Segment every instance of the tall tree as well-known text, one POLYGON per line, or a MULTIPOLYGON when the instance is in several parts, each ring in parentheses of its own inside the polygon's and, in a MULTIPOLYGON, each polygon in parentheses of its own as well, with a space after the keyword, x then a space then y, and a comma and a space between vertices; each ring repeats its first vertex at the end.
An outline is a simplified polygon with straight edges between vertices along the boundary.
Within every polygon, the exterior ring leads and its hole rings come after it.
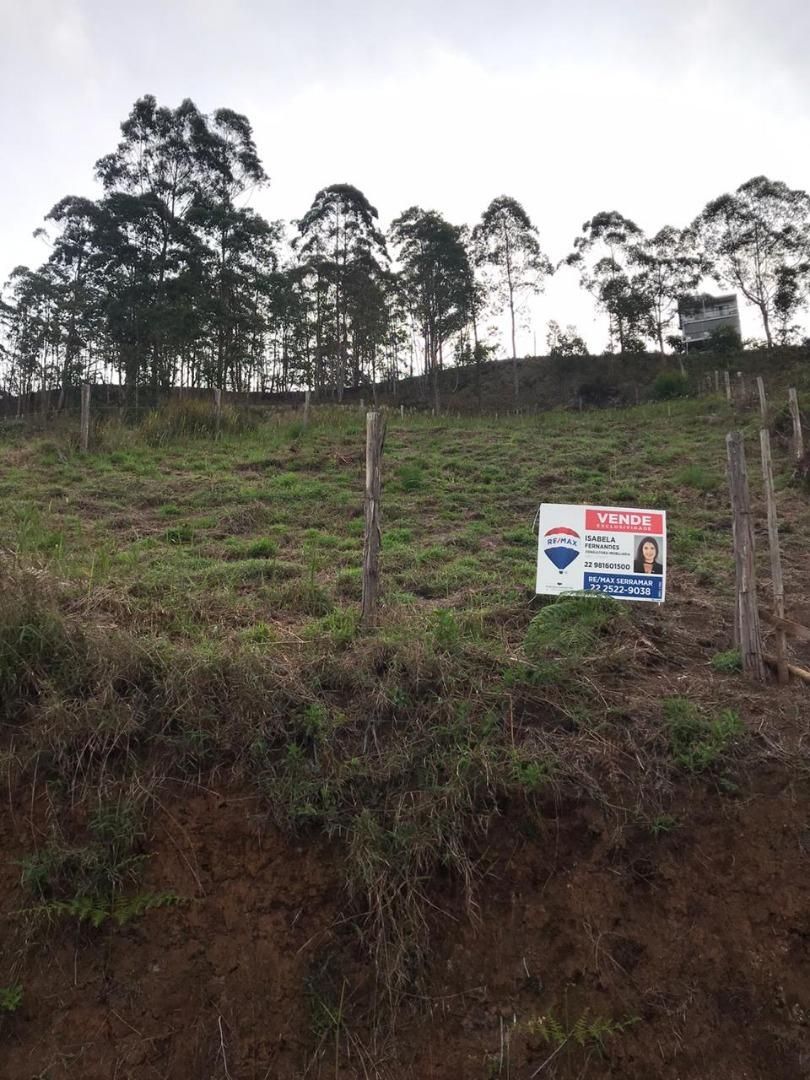
POLYGON ((295 244, 300 257, 317 278, 318 302, 316 313, 318 320, 319 362, 331 364, 332 382, 338 400, 342 400, 343 393, 349 374, 354 385, 358 385, 362 366, 360 354, 349 355, 351 347, 362 342, 365 353, 373 359, 384 331, 379 309, 384 293, 380 285, 389 259, 385 239, 378 227, 378 212, 361 191, 348 183, 331 184, 317 193, 310 208, 298 223, 299 236, 295 244))
POLYGON ((664 353, 664 331, 677 313, 679 300, 697 288, 707 269, 705 261, 690 250, 688 238, 677 229, 667 226, 650 238, 644 237, 629 245, 627 253, 629 263, 637 268, 637 273, 630 278, 631 289, 649 300, 649 328, 657 343, 659 352, 664 353))
POLYGON ((434 406, 439 411, 439 371, 443 365, 443 346, 452 335, 463 330, 470 318, 473 291, 471 267, 464 241, 463 228, 452 225, 436 212, 412 206, 391 223, 391 236, 397 247, 403 285, 423 342, 425 375, 432 378, 434 406))
POLYGON ((785 280, 791 276, 797 282, 810 272, 810 195, 800 189, 791 189, 783 182, 757 176, 744 183, 733 194, 725 194, 707 204, 692 226, 697 241, 708 259, 713 276, 720 284, 740 290, 745 298, 759 309, 768 346, 773 344, 772 322, 776 313, 777 296, 784 295, 785 280))
POLYGON ((642 339, 647 332, 650 313, 650 301, 637 284, 632 281, 627 268, 630 246, 639 244, 643 238, 642 230, 632 221, 616 211, 602 211, 583 224, 582 235, 574 240, 574 250, 565 260, 567 264, 580 270, 580 284, 594 295, 600 307, 608 314, 611 342, 618 344, 619 352, 632 351, 643 346, 642 339))
POLYGON ((494 294, 501 308, 507 307, 510 315, 514 398, 517 403, 519 392, 516 341, 516 313, 526 295, 541 292, 543 279, 553 272, 552 264, 542 251, 536 229, 522 205, 514 198, 503 195, 492 200, 473 231, 477 265, 490 269, 494 282, 494 294))

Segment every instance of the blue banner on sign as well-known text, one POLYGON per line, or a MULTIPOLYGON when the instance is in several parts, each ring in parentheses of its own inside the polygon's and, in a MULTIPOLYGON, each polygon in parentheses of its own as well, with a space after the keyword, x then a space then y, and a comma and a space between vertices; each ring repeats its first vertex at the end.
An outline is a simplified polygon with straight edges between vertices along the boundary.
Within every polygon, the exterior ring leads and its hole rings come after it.
POLYGON ((593 573, 585 572, 584 577, 584 591, 597 591, 619 597, 623 596, 649 600, 661 600, 663 579, 660 575, 630 574, 613 574, 593 573))

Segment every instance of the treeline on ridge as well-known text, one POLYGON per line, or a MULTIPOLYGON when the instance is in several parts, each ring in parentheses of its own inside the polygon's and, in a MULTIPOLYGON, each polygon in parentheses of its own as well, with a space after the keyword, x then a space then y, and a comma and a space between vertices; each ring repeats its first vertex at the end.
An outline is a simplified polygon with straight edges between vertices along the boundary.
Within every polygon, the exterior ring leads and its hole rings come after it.
MULTIPOLYGON (((678 345, 667 333, 681 304, 708 277, 740 293, 759 310, 766 345, 794 342, 800 333, 796 320, 810 293, 810 195, 759 175, 709 203, 685 230, 666 226, 650 237, 618 211, 601 211, 585 223, 569 254, 555 266, 542 249, 537 228, 516 198, 495 197, 474 227, 452 224, 439 212, 411 206, 394 219, 386 235, 367 196, 348 183, 332 184, 318 192, 303 216, 293 223, 269 222, 247 204, 251 194, 269 182, 246 117, 226 108, 205 115, 188 99, 172 110, 146 95, 134 104, 117 147, 94 166, 102 191, 98 200, 66 195, 45 218, 51 253, 43 266, 15 268, 0 301, 2 395, 68 388, 84 380, 115 376, 128 388, 215 387, 234 390, 282 391, 303 386, 340 401, 345 389, 422 373, 438 388, 438 371, 450 364, 480 363, 496 351, 494 317, 506 314, 517 396, 516 326, 527 300, 562 265, 573 267, 609 323, 608 351, 622 353, 678 345)), ((587 352, 576 328, 550 323, 546 344, 553 355, 587 352)))

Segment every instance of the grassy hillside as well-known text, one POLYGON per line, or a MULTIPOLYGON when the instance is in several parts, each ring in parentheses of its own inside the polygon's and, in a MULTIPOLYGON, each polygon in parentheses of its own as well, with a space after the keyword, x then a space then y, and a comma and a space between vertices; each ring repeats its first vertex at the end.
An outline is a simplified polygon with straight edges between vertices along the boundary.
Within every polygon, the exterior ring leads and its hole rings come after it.
MULTIPOLYGON (((808 814, 804 686, 758 688, 744 682, 731 649, 732 561, 723 436, 734 426, 748 432, 760 535, 764 526, 754 450, 758 418, 712 397, 628 408, 503 419, 389 417, 384 466, 382 612, 375 632, 359 631, 364 423, 357 411, 315 410, 309 427, 288 415, 227 413, 224 439, 214 444, 207 405, 181 402, 149 416, 140 428, 100 425, 89 456, 78 455, 71 419, 43 434, 8 426, 0 443, 0 723, 8 807, 1 838, 9 857, 0 880, 0 1063, 3 1077, 296 1077, 699 1077, 803 1075, 810 992, 806 971, 808 814), (662 608, 577 597, 551 603, 534 595, 534 515, 541 501, 658 506, 670 511, 668 603, 662 608)), ((793 614, 808 623, 808 493, 792 475, 781 413, 773 417, 787 592, 793 614)))

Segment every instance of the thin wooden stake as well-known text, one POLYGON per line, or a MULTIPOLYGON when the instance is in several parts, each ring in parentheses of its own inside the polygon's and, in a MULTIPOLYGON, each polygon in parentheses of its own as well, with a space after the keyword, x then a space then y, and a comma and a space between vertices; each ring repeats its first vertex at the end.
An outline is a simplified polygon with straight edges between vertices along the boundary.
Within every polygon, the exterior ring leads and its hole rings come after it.
POLYGON ((310 404, 310 400, 311 392, 309 388, 305 388, 304 407, 304 421, 305 427, 309 422, 310 404))
POLYGON ((732 395, 730 377, 728 370, 724 370, 723 374, 724 376, 724 382, 726 398, 728 403, 731 404, 732 400, 732 395))
POLYGON ((366 417, 366 469, 364 510, 365 514, 361 623, 367 629, 375 624, 379 578, 379 552, 381 543, 380 508, 382 454, 385 434, 385 418, 379 411, 369 411, 366 417))
POLYGON ((82 385, 81 395, 80 445, 82 453, 87 453, 89 449, 90 411, 90 403, 91 385, 86 383, 82 385))
POLYGON ((741 407, 745 405, 747 398, 747 390, 743 372, 739 371, 737 373, 738 403, 741 407))
POLYGON ((733 539, 736 575, 736 639, 741 653, 743 669, 759 682, 765 681, 765 668, 762 651, 757 595, 754 553, 754 538, 743 437, 740 432, 732 432, 726 436, 729 487, 733 516, 733 539))
POLYGON ((761 416, 764 425, 767 421, 767 398, 763 378, 757 375, 756 382, 758 392, 761 416))
POLYGON ((720 394, 720 386, 719 371, 715 369, 714 374, 714 387, 715 393, 720 394))
MULTIPOLYGON (((767 508, 768 531, 774 611, 777 620, 785 620, 784 587, 778 529, 778 524, 769 430, 763 427, 760 431, 760 436, 763 477, 767 508)), ((782 685, 788 684, 789 678, 786 655, 786 643, 785 630, 777 624, 776 640, 778 682, 782 685)))
POLYGON ((802 428, 797 393, 795 388, 789 388, 789 406, 793 424, 793 452, 796 460, 802 460, 804 453, 802 428))
POLYGON ((219 441, 221 437, 222 415, 222 392, 221 388, 214 388, 215 414, 215 440, 219 441))

